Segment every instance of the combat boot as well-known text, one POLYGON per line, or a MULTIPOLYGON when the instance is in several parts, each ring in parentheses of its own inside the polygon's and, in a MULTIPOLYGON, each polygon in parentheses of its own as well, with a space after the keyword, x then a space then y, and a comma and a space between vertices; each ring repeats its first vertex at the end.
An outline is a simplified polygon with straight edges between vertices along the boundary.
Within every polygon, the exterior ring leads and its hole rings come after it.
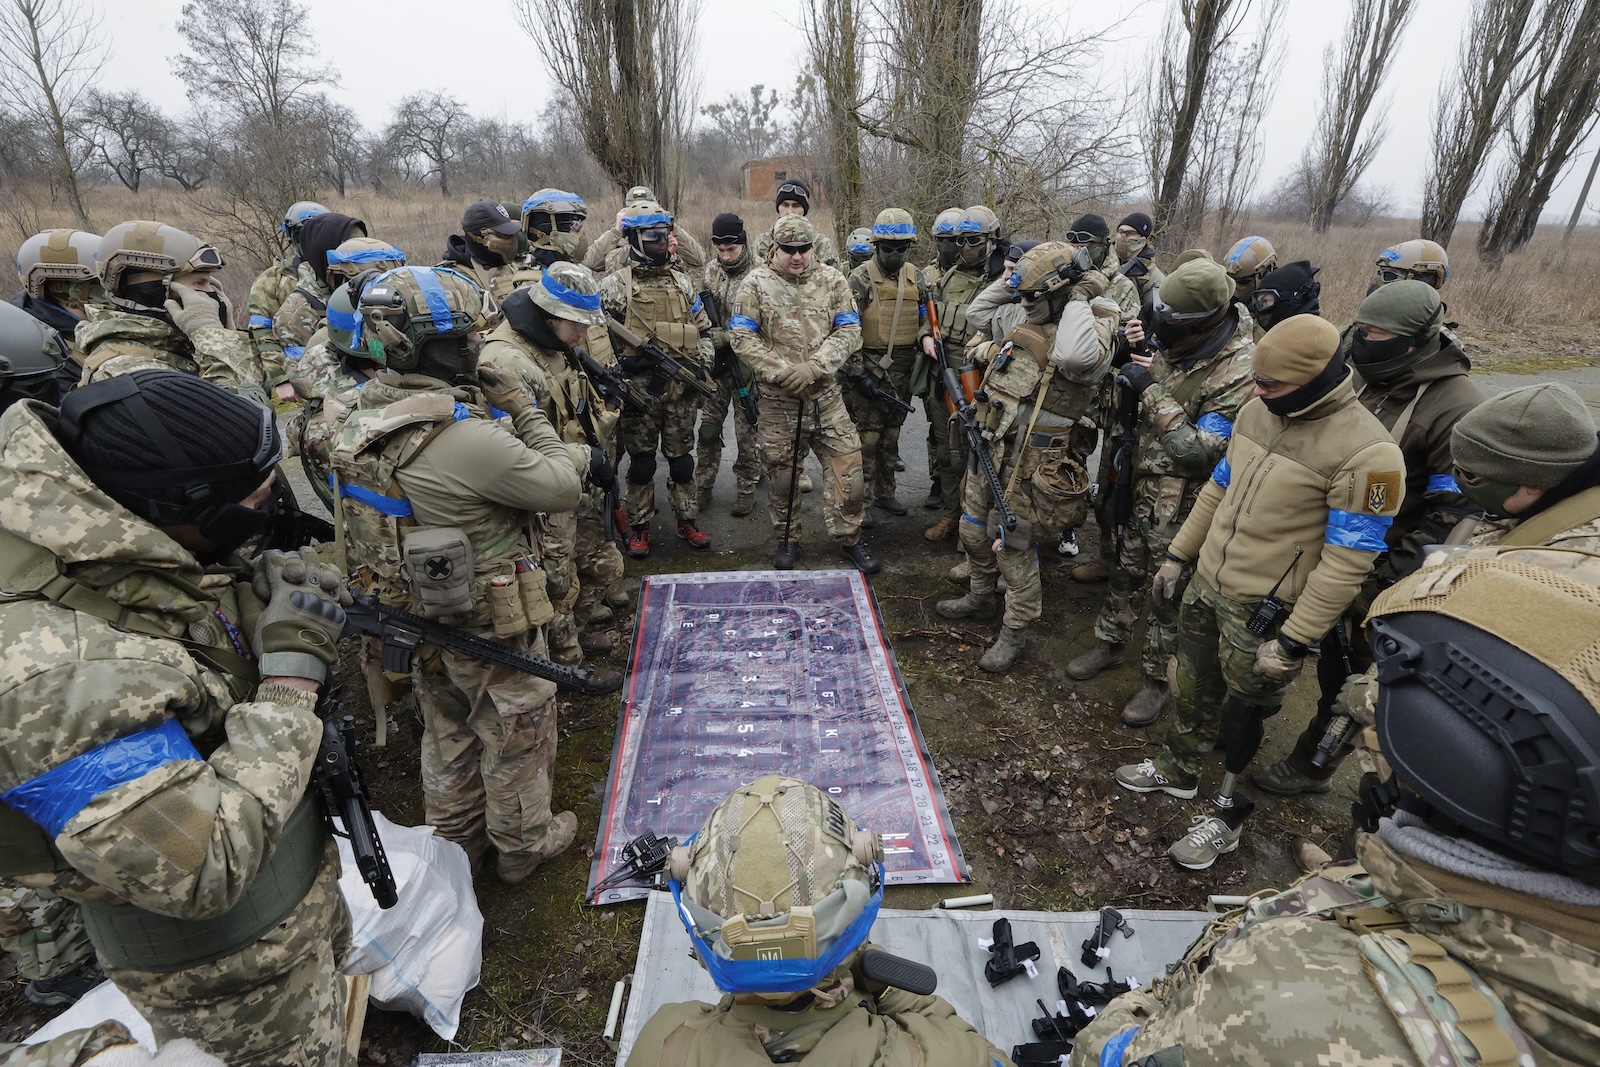
POLYGON ((678 520, 677 527, 677 536, 688 541, 691 547, 697 549, 707 549, 711 543, 711 536, 698 528, 696 521, 692 519, 678 520))
POLYGON ((1252 783, 1264 791, 1274 795, 1285 796, 1328 793, 1331 789, 1331 775, 1324 778, 1313 777, 1294 768, 1285 758, 1264 769, 1251 771, 1249 776, 1252 783))
POLYGON ((500 881, 509 885, 518 884, 532 874, 546 861, 564 852, 574 842, 577 826, 577 817, 572 811, 555 814, 547 825, 545 844, 537 851, 510 856, 502 853, 496 857, 496 874, 500 881))
POLYGON ((755 499, 755 490, 753 486, 739 489, 734 503, 731 509, 731 514, 735 517, 743 517, 748 515, 753 511, 755 499))
POLYGON ((795 569, 800 553, 798 541, 780 541, 773 554, 773 564, 775 569, 785 571, 795 569))
POLYGON ((649 539, 650 523, 642 523, 630 528, 628 532, 628 553, 630 557, 638 559, 647 558, 650 553, 650 543, 649 539))
POLYGON ((814 489, 814 484, 808 472, 802 471, 799 477, 799 483, 798 488, 801 493, 811 493, 814 489))
POLYGON ((1080 583, 1091 584, 1106 581, 1109 576, 1109 566, 1105 561, 1097 560, 1074 566, 1069 574, 1072 580, 1080 583))
POLYGON ((1316 843, 1306 838, 1297 838, 1291 843, 1290 852, 1297 866, 1303 873, 1312 874, 1322 870, 1333 862, 1333 858, 1316 843))
POLYGON ((697 506, 699 511, 703 512, 708 510, 712 502, 713 488, 713 484, 708 483, 697 488, 697 506))
POLYGON ((977 618, 987 618, 992 616, 999 607, 998 598, 993 592, 980 594, 969 591, 960 598, 940 601, 936 605, 936 612, 943 617, 952 619, 977 618))
POLYGON ((590 628, 607 625, 615 621, 615 613, 612 608, 603 601, 588 608, 587 612, 578 620, 580 625, 586 628, 590 628))
POLYGON ((607 588, 604 598, 605 603, 614 608, 625 609, 631 607, 631 600, 628 592, 623 582, 617 581, 607 588))
POLYGON ((940 486, 934 485, 929 491, 922 504, 925 509, 932 510, 936 510, 941 509, 944 505, 944 500, 940 486))
POLYGON ((23 993, 27 1001, 40 1007, 65 1007, 73 1004, 106 979, 96 960, 91 959, 67 974, 51 978, 37 978, 26 982, 23 993))
POLYGON ((876 499, 874 505, 889 514, 898 517, 908 515, 909 508, 894 496, 890 495, 876 499))
POLYGON ((1126 724, 1132 726, 1145 726, 1154 722, 1159 716, 1169 697, 1169 686, 1165 680, 1155 681, 1147 678, 1142 688, 1127 702, 1121 713, 1121 720, 1126 724))
POLYGON ((1025 629, 1002 626, 996 641, 978 661, 978 667, 986 672, 998 673, 1007 671, 1023 653, 1025 649, 1025 629))
POLYGON ((958 585, 964 586, 969 583, 971 572, 970 558, 963 557, 962 561, 951 568, 947 575, 948 580, 958 585))
POLYGON ((1121 667, 1124 663, 1124 643, 1098 642, 1094 648, 1070 661, 1066 666, 1065 671, 1071 678, 1081 681, 1092 679, 1106 669, 1121 667))
POLYGON ((617 638, 615 632, 604 630, 590 630, 580 634, 578 638, 579 645, 585 655, 597 657, 608 655, 615 647, 617 638))
POLYGON ((957 520, 946 516, 924 531, 924 538, 928 541, 937 543, 947 540, 957 532, 957 520))
POLYGON ((849 559, 862 573, 869 574, 879 573, 880 565, 878 560, 864 541, 858 540, 856 542, 841 547, 842 554, 849 559))

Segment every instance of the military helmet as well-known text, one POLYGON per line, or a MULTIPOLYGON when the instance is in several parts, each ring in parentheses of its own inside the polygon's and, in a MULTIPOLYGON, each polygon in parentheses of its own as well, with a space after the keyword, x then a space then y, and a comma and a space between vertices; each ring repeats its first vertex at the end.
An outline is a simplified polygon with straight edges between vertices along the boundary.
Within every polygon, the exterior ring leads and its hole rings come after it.
POLYGON ((187 232, 156 221, 141 220, 121 223, 109 229, 100 242, 97 259, 101 280, 112 305, 129 310, 144 310, 165 305, 165 284, 178 274, 192 271, 217 271, 225 264, 220 252, 187 232), (131 275, 150 273, 160 275, 159 281, 129 281, 131 275))
POLYGON ((1424 239, 1412 239, 1387 248, 1377 256, 1376 265, 1380 282, 1387 283, 1403 279, 1413 279, 1425 282, 1436 289, 1440 289, 1449 276, 1448 254, 1445 248, 1437 242, 1424 239))
POLYGON ((653 191, 646 185, 636 185, 629 188, 624 195, 624 203, 649 202, 655 202, 657 198, 653 191))
POLYGON ((849 234, 846 241, 846 248, 849 255, 864 257, 871 255, 871 232, 869 228, 863 227, 858 227, 849 234))
POLYGON ((587 217, 587 207, 580 195, 552 188, 545 188, 535 192, 522 203, 521 220, 525 230, 533 237, 548 237, 558 233, 580 233, 587 217))
POLYGON ((628 204, 623 211, 620 220, 620 229, 627 240, 634 260, 651 266, 660 266, 669 262, 673 217, 656 201, 640 201, 628 204))
POLYGON ((1440 548, 1374 602, 1368 624, 1381 682, 1375 715, 1380 746, 1406 796, 1401 805, 1452 837, 1460 837, 1540 867, 1600 882, 1600 683, 1591 665, 1600 661, 1600 561, 1591 553, 1553 548, 1467 548, 1440 548))
POLYGON ((956 227, 957 236, 980 235, 992 240, 998 238, 1000 231, 1000 219, 989 207, 980 204, 969 207, 963 211, 956 227))
POLYGON ((599 282, 588 268, 571 262, 558 262, 544 268, 539 278, 528 285, 527 290, 532 301, 549 315, 589 325, 603 325, 604 321, 599 293, 599 282))
POLYGON ((381 271, 369 270, 357 275, 332 290, 326 303, 325 322, 330 347, 347 357, 369 360, 374 357, 367 351, 362 317, 359 307, 359 295, 365 285, 379 275, 381 271))
POLYGON ((952 239, 956 236, 957 228, 966 213, 963 208, 947 208, 939 213, 936 217, 932 232, 936 239, 952 239))
POLYGON ((59 400, 55 372, 69 356, 59 334, 27 312, 8 303, 0 302, 0 412, 22 399, 37 399, 53 405, 59 400))
POLYGON ((913 218, 909 212, 903 209, 891 207, 884 209, 878 213, 871 228, 871 242, 875 245, 881 242, 909 242, 915 239, 917 232, 913 218))
POLYGON ((313 216, 328 213, 329 209, 320 203, 309 201, 300 201, 293 204, 285 211, 280 229, 293 241, 296 233, 305 220, 313 216))
POLYGON ((358 306, 362 318, 368 359, 399 371, 416 369, 423 349, 437 340, 464 340, 468 333, 485 328, 486 293, 466 275, 445 267, 402 266, 375 276, 361 289, 358 306))
POLYGON ((1025 253, 1007 279, 1007 286, 1024 298, 1036 300, 1074 283, 1087 271, 1094 268, 1087 249, 1073 247, 1065 242, 1047 241, 1039 244, 1025 253))
POLYGON ((102 238, 98 235, 79 230, 52 229, 30 237, 18 249, 16 262, 19 280, 29 295, 36 299, 45 299, 45 285, 49 282, 73 283, 94 281, 97 277, 96 260, 102 238))
POLYGON ((661 227, 670 229, 673 223, 673 219, 670 213, 658 203, 652 200, 645 200, 630 203, 623 211, 620 221, 620 230, 626 234, 640 230, 661 227))
POLYGON ((788 776, 766 775, 738 789, 711 812, 694 836, 670 855, 671 890, 698 957, 720 989, 730 993, 759 994, 782 1000, 817 986, 838 968, 849 965, 866 939, 882 901, 884 876, 882 845, 878 835, 858 827, 836 802, 818 788, 788 776))
POLYGON ((352 278, 369 269, 384 271, 406 264, 407 258, 404 251, 384 241, 369 237, 362 236, 349 238, 327 253, 327 273, 330 283, 336 286, 344 280, 352 278))
POLYGON ((1223 258, 1222 262, 1228 274, 1237 283, 1254 281, 1277 266, 1277 256, 1273 245, 1262 236, 1247 236, 1234 244, 1223 258))

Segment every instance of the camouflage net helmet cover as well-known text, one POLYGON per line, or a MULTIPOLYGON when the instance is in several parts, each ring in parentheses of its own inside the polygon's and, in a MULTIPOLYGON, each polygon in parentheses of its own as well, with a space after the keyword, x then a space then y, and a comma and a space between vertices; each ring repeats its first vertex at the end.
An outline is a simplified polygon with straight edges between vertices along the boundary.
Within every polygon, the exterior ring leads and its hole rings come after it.
POLYGON ((36 299, 45 299, 45 285, 50 282, 82 283, 97 281, 96 259, 102 240, 102 236, 84 231, 63 228, 50 230, 31 236, 17 250, 16 263, 19 280, 28 294, 36 299))
POLYGON ((882 898, 882 846, 877 834, 861 829, 826 793, 798 779, 769 774, 738 789, 712 811, 690 842, 674 850, 670 865, 681 917, 718 987, 730 992, 787 995, 810 989, 852 959, 865 939, 882 898))
POLYGON ((782 245, 797 245, 814 243, 817 237, 817 232, 814 226, 805 215, 786 215, 777 220, 771 230, 775 243, 782 245))

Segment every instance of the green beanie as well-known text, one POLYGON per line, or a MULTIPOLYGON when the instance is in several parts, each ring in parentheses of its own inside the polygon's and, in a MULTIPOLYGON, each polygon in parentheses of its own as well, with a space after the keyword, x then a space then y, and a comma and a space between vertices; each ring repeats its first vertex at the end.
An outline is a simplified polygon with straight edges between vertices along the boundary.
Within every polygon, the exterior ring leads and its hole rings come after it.
POLYGON ((1407 279, 1380 286, 1362 301, 1355 319, 1357 323, 1385 330, 1403 337, 1410 337, 1425 329, 1428 333, 1418 347, 1437 334, 1442 326, 1441 298, 1438 291, 1425 282, 1407 279))
POLYGON ((1586 404, 1568 385, 1547 382, 1509 390, 1478 405, 1459 420, 1452 431, 1451 446, 1453 462, 1467 473, 1511 485, 1550 489, 1580 468, 1597 450, 1596 424, 1586 404))
POLYGON ((1214 311, 1226 307, 1233 297, 1236 287, 1234 281, 1220 264, 1204 259, 1193 259, 1177 266, 1165 276, 1159 287, 1158 298, 1160 303, 1181 314, 1191 314, 1214 311))

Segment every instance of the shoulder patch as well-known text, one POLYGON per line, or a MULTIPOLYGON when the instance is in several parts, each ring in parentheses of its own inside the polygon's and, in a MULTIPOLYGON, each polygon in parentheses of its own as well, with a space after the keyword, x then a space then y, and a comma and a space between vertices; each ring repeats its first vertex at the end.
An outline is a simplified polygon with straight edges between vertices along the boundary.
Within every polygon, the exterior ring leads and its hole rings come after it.
POLYGON ((1386 511, 1397 497, 1403 482, 1403 473, 1396 471, 1368 472, 1363 500, 1366 510, 1374 514, 1386 511))

